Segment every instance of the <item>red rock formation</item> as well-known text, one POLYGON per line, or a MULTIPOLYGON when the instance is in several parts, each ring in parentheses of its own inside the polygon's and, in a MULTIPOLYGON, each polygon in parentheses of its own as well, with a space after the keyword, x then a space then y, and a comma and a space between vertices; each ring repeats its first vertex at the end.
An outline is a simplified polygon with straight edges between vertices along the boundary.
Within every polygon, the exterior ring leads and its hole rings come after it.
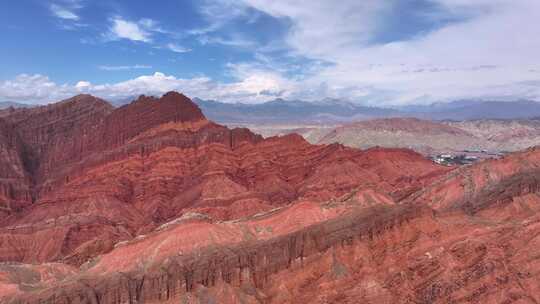
POLYGON ((30 186, 30 178, 26 172, 26 166, 28 165, 25 153, 25 149, 18 135, 15 131, 13 127, 0 118, 0 217, 15 210, 19 210, 32 201, 32 196, 30 186))
POLYGON ((82 266, 79 275, 68 281, 44 282, 34 279, 32 292, 19 291, 14 279, 4 280, 5 289, 11 288, 11 303, 87 303, 91 299, 99 303, 174 303, 180 301, 191 303, 209 302, 228 303, 434 303, 489 303, 517 301, 531 304, 539 300, 538 272, 534 271, 538 260, 540 217, 536 214, 519 223, 514 221, 495 223, 456 213, 437 213, 428 207, 415 204, 394 205, 378 204, 368 208, 352 195, 328 204, 301 203, 242 221, 217 223, 192 215, 168 224, 145 236, 116 246, 114 250, 82 266))
POLYGON ((377 148, 361 151, 334 144, 315 147, 296 135, 263 139, 246 129, 229 129, 206 120, 198 108, 181 94, 169 93, 159 99, 144 97, 117 110, 92 97, 82 96, 45 108, 11 111, 0 125, 0 165, 10 169, 0 181, 4 188, 19 189, 1 197, 6 207, 0 225, 0 278, 0 303, 204 303, 430 303, 540 301, 537 269, 540 231, 539 202, 540 150, 534 149, 454 170, 436 165, 410 150, 377 148))
POLYGON ((110 251, 115 243, 130 239, 139 234, 148 232, 165 222, 192 211, 207 214, 218 220, 229 220, 247 216, 300 200, 323 201, 344 195, 357 188, 375 188, 396 198, 412 192, 448 169, 434 165, 417 154, 406 150, 370 150, 363 152, 336 145, 314 147, 297 135, 264 139, 246 129, 229 129, 206 120, 196 105, 183 95, 171 92, 158 99, 142 96, 131 104, 113 110, 108 103, 84 94, 51 106, 16 111, 4 117, 15 135, 19 136, 29 164, 19 171, 22 177, 29 176, 27 186, 33 198, 19 203, 23 210, 7 210, 12 214, 0 222, 0 260, 26 262, 64 261, 77 265, 98 254, 110 251))
POLYGON ((472 166, 462 167, 437 180, 408 199, 426 204, 437 210, 449 210, 462 209, 473 214, 500 203, 506 204, 514 202, 514 198, 526 196, 538 192, 539 182, 540 152, 539 148, 532 148, 527 150, 510 154, 498 160, 487 160, 472 166))

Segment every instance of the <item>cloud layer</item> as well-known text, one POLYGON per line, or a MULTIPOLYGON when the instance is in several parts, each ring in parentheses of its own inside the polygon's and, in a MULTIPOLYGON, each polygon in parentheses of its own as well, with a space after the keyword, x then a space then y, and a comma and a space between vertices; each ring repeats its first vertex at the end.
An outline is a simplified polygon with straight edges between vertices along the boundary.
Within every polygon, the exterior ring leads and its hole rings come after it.
MULTIPOLYGON (((75 85, 63 84, 58 84, 52 81, 46 76, 37 74, 33 75, 22 74, 12 80, 0 82, 0 100, 13 101, 19 101, 36 104, 44 104, 61 100, 77 94, 86 93, 92 94, 111 101, 122 100, 140 95, 159 95, 172 90, 183 92, 189 96, 210 99, 218 99, 233 102, 237 101, 260 102, 267 100, 269 96, 277 96, 280 90, 288 85, 286 80, 275 74, 271 74, 261 71, 247 71, 245 67, 237 66, 231 68, 239 81, 231 83, 222 83, 214 81, 206 77, 184 79, 158 72, 121 82, 109 84, 93 84, 87 81, 79 81, 75 85)), ((116 70, 123 67, 111 67, 116 70)))
POLYGON ((535 38, 540 34, 540 2, 533 0, 495 1, 430 0, 440 8, 439 15, 427 15, 422 18, 431 18, 432 24, 451 15, 461 22, 450 23, 431 31, 418 33, 412 39, 382 43, 374 42, 379 29, 386 20, 382 19, 397 1, 359 0, 342 0, 338 6, 325 0, 303 1, 281 1, 243 0, 246 4, 277 18, 286 18, 293 24, 285 39, 286 43, 294 53, 309 58, 328 61, 332 64, 303 81, 302 85, 313 88, 324 86, 320 93, 325 97, 332 97, 367 100, 382 95, 391 103, 424 102, 457 98, 540 98, 539 89, 529 84, 539 79, 537 74, 531 73, 531 69, 540 66, 540 57, 536 56, 540 50, 540 40, 535 38))
MULTIPOLYGON (((183 29, 183 33, 168 31, 164 21, 145 18, 132 20, 118 15, 109 16, 106 40, 118 40, 177 53, 194 53, 203 48, 231 48, 251 55, 232 59, 220 69, 226 81, 217 81, 208 76, 182 78, 157 72, 149 73, 122 82, 93 84, 82 78, 75 84, 57 84, 46 76, 23 74, 0 83, 0 99, 48 102, 80 92, 87 92, 111 99, 128 97, 139 94, 159 94, 169 90, 179 90, 189 95, 226 101, 261 102, 277 97, 311 100, 329 98, 340 98, 372 105, 425 103, 467 98, 482 99, 527 99, 540 100, 540 23, 540 2, 536 0, 424 0, 405 2, 398 0, 342 0, 338 5, 326 0, 205 0, 197 3, 199 12, 205 22, 205 26, 183 29), (257 30, 245 31, 263 17, 286 29, 276 39, 262 43, 257 30), (406 28, 412 20, 424 26, 406 28)), ((82 6, 74 0, 52 4, 49 9, 56 18, 73 23, 82 19, 78 14, 82 6)), ((118 71, 152 69, 149 65, 113 65, 98 66, 103 71, 118 71)))

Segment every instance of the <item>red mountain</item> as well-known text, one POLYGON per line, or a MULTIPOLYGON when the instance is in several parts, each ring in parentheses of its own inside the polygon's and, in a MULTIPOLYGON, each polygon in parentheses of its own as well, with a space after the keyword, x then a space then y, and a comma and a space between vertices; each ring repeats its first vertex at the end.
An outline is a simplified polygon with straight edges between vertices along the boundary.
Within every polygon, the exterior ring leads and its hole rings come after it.
POLYGON ((298 303, 409 303, 492 302, 510 300, 539 301, 536 251, 540 248, 535 236, 540 232, 536 213, 540 151, 532 150, 454 170, 436 165, 410 149, 383 149, 355 150, 337 144, 313 146, 296 134, 265 139, 245 129, 230 129, 206 120, 199 108, 183 95, 171 92, 158 99, 145 96, 116 110, 103 101, 85 94, 47 107, 0 112, 0 156, 1 176, 0 262, 0 299, 7 303, 298 303))

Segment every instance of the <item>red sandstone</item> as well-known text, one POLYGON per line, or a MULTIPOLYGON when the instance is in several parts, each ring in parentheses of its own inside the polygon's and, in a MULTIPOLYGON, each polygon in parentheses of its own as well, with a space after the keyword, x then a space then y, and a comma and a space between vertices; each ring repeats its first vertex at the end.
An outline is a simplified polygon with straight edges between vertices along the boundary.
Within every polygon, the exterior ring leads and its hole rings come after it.
POLYGON ((540 151, 535 149, 457 169, 438 166, 416 153, 405 149, 371 149, 363 151, 332 145, 313 146, 297 135, 264 139, 246 129, 229 129, 209 121, 189 99, 179 93, 169 93, 158 99, 144 96, 129 105, 115 109, 103 101, 85 94, 48 107, 0 112, 0 253, 0 301, 11 303, 351 303, 485 303, 510 302, 533 303, 540 301, 537 253, 540 249, 538 206, 540 151))

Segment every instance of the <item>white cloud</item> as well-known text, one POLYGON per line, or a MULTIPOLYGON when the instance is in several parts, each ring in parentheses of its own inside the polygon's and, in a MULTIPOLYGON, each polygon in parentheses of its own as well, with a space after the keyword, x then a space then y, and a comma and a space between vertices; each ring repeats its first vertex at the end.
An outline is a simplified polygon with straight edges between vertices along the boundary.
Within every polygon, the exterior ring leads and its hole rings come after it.
POLYGON ((75 86, 75 88, 79 90, 83 90, 89 88, 91 85, 91 83, 87 81, 79 81, 75 86))
POLYGON ((136 41, 154 44, 156 48, 165 48, 175 52, 182 53, 191 51, 190 49, 182 47, 174 43, 168 43, 163 46, 160 46, 154 43, 153 37, 157 35, 162 35, 162 37, 175 38, 180 36, 176 33, 168 30, 162 27, 158 21, 148 18, 144 18, 137 21, 131 21, 119 16, 117 16, 111 19, 111 25, 108 32, 102 35, 107 40, 112 40, 127 39, 132 41, 136 41))
POLYGON ((104 65, 99 66, 98 68, 102 70, 109 71, 122 71, 126 70, 145 69, 150 69, 153 67, 149 65, 145 65, 137 64, 135 65, 122 65, 118 66, 104 65))
POLYGON ((186 53, 191 51, 191 49, 183 47, 177 44, 173 43, 168 43, 166 46, 168 49, 174 52, 179 53, 186 53))
POLYGON ((60 85, 52 81, 47 77, 39 74, 33 75, 22 74, 11 80, 0 82, 0 100, 21 101, 33 103, 45 103, 54 102, 81 93, 89 93, 110 100, 123 99, 143 94, 150 95, 157 95, 173 90, 182 92, 188 96, 215 99, 231 102, 256 102, 265 101, 281 94, 282 90, 290 86, 287 80, 277 74, 267 71, 254 69, 246 65, 230 65, 231 75, 238 80, 231 83, 217 82, 207 77, 179 78, 159 72, 116 83, 95 84, 82 80, 73 85, 65 84, 60 85))
POLYGON ((248 7, 240 1, 232 0, 200 0, 199 12, 207 23, 207 25, 203 27, 194 29, 188 31, 188 34, 195 35, 205 35, 214 32, 238 18, 245 17, 249 17, 248 7))
POLYGON ((239 95, 251 96, 244 99, 253 102, 259 102, 268 100, 270 95, 277 95, 275 94, 268 94, 268 92, 280 93, 280 95, 286 92, 291 92, 295 90, 296 83, 284 77, 279 73, 266 69, 266 68, 249 64, 235 64, 229 63, 228 66, 230 75, 238 81, 227 86, 229 92, 239 95))
POLYGON ((288 20, 291 26, 284 40, 292 54, 331 63, 319 69, 301 81, 290 79, 297 91, 290 93, 305 98, 316 98, 316 92, 323 95, 317 98, 333 97, 384 103, 401 103, 438 101, 459 98, 509 98, 514 92, 514 98, 538 98, 538 90, 523 84, 540 80, 538 75, 528 71, 540 64, 540 40, 534 38, 540 34, 540 2, 533 0, 480 0, 476 1, 456 0, 430 0, 434 4, 442 6, 443 15, 426 16, 434 23, 450 15, 460 17, 457 21, 418 34, 412 38, 388 43, 374 43, 376 36, 384 26, 386 15, 398 1, 363 0, 341 0, 339 5, 325 0, 278 0, 274 1, 254 0, 243 0, 244 4, 277 18, 288 20), (436 75, 424 71, 437 71, 436 75), (479 66, 489 66, 493 68, 485 69, 479 66))
POLYGON ((161 27, 158 22, 152 19, 147 18, 143 18, 138 21, 138 24, 142 27, 148 31, 161 33, 166 34, 171 34, 171 32, 161 27))
MULTIPOLYGON (((21 75, 13 80, 0 83, 0 95, 3 99, 56 100, 58 96, 83 90, 108 98, 126 97, 138 94, 161 93, 167 90, 179 90, 189 95, 231 101, 257 102, 267 100, 278 95, 285 98, 322 99, 326 97, 343 98, 377 105, 440 101, 465 98, 517 99, 523 98, 540 100, 540 72, 540 45, 540 2, 536 0, 428 0, 442 9, 435 14, 418 17, 439 25, 406 39, 390 42, 377 42, 377 36, 384 27, 388 14, 400 0, 342 0, 338 5, 326 0, 241 0, 205 0, 200 12, 208 23, 207 27, 190 31, 203 45, 214 43, 250 49, 259 52, 251 62, 229 64, 229 72, 235 81, 228 83, 217 82, 205 77, 184 79, 158 73, 112 84, 58 85, 41 75, 21 75), (288 30, 283 40, 285 49, 293 57, 311 60, 299 68, 292 59, 272 57, 272 52, 262 50, 250 40, 226 26, 236 19, 247 20, 255 10, 287 22, 288 30), (452 23, 437 23, 450 15, 459 17, 452 23)), ((111 32, 115 38, 149 42, 160 33, 167 33, 156 20, 144 19, 134 22, 118 17, 113 19, 111 32)), ((186 51, 181 45, 163 43, 161 47, 176 51, 186 51)))
POLYGON ((12 101, 26 101, 34 103, 42 102, 48 100, 58 100, 63 97, 68 96, 73 93, 73 88, 67 85, 58 85, 52 81, 46 76, 38 74, 33 75, 21 74, 11 80, 0 82, 0 99, 12 101))
POLYGON ((202 85, 206 84, 209 80, 205 78, 183 79, 179 79, 173 76, 168 76, 162 73, 157 72, 152 75, 141 76, 133 79, 113 84, 94 85, 89 91, 96 95, 111 99, 128 97, 143 94, 159 94, 173 90, 185 91, 196 90, 202 85))
POLYGON ((78 15, 71 10, 65 7, 55 4, 50 4, 50 9, 54 16, 63 19, 75 21, 77 21, 81 18, 78 15))
MULTIPOLYGON (((389 99, 400 98, 415 102, 422 101, 421 96, 398 93, 394 90, 387 90, 368 85, 364 86, 356 85, 338 85, 321 81, 317 78, 305 80, 291 80, 274 71, 250 64, 228 64, 230 75, 236 80, 229 83, 218 82, 203 76, 191 78, 179 78, 159 72, 116 83, 94 84, 87 81, 79 81, 74 85, 64 84, 60 85, 50 80, 47 76, 22 74, 11 80, 0 82, 0 100, 18 101, 39 104, 54 102, 81 93, 89 93, 110 100, 126 99, 143 94, 148 95, 159 95, 172 90, 182 92, 188 96, 232 102, 256 103, 271 100, 277 97, 293 99, 319 100, 329 97, 349 99, 353 96, 359 100, 374 104, 383 103, 389 99)), ((515 100, 516 97, 540 101, 540 80, 520 81, 510 85, 494 85, 488 82, 480 86, 472 84, 467 92, 467 98, 494 98, 498 100, 515 100)), ((429 70, 425 72, 413 72, 419 74, 441 73, 429 70)), ((451 84, 449 89, 462 87, 451 84)))
POLYGON ((111 25, 110 33, 114 39, 126 39, 134 41, 151 42, 151 34, 143 28, 137 23, 125 20, 120 17, 116 17, 112 19, 112 27, 111 25))
POLYGON ((291 47, 305 55, 318 58, 323 57, 324 60, 332 60, 337 50, 365 44, 376 30, 379 21, 377 16, 392 7, 392 1, 366 0, 362 1, 352 0, 342 0, 338 6, 333 2, 322 0, 315 0, 311 1, 305 0, 288 1, 284 0, 273 1, 255 0, 243 0, 246 4, 275 17, 288 19, 293 23, 286 40, 291 47))

